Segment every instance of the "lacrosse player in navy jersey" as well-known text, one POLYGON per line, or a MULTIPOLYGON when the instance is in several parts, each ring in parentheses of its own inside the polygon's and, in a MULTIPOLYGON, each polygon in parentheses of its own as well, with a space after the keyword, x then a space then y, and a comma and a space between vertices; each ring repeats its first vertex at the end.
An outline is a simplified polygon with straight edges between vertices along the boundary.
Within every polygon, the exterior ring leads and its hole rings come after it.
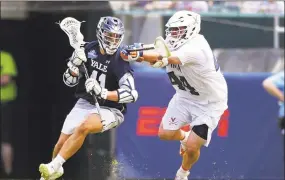
POLYGON ((113 17, 102 17, 98 24, 96 33, 98 41, 87 43, 84 46, 87 61, 85 62, 74 52, 68 63, 68 68, 63 76, 63 80, 66 85, 72 87, 77 85, 76 96, 78 100, 74 107, 66 117, 61 133, 57 143, 54 148, 52 160, 50 163, 40 165, 39 169, 42 179, 48 180, 60 178, 63 174, 63 164, 80 149, 87 135, 91 133, 101 133, 119 126, 124 120, 124 114, 127 109, 126 104, 134 102, 138 99, 138 94, 135 88, 133 75, 129 62, 124 61, 120 55, 121 45, 124 35, 124 26, 120 19, 113 17), (95 92, 100 106, 100 111, 96 108, 94 100, 89 92, 95 92), (82 71, 82 63, 84 63, 91 78, 86 80, 82 71))

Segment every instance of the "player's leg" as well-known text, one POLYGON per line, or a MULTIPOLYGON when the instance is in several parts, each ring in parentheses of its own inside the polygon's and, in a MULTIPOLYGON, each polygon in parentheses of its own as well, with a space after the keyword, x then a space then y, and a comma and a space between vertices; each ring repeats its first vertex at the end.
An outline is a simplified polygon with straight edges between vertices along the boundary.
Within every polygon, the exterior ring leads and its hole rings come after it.
POLYGON ((169 104, 164 116, 163 116, 159 129, 158 135, 161 140, 181 140, 185 139, 185 132, 179 129, 182 127, 187 123, 186 119, 190 118, 188 115, 187 110, 184 106, 182 101, 181 103, 175 94, 169 103, 169 104))
POLYGON ((101 112, 102 120, 100 117, 97 111, 90 112, 90 113, 84 122, 82 123, 77 127, 76 127, 74 132, 63 145, 58 154, 51 163, 47 164, 42 164, 42 168, 41 166, 42 172, 44 177, 48 177, 59 168, 63 165, 63 163, 76 153, 79 150, 83 143, 87 135, 91 133, 100 133, 110 129, 116 127, 122 123, 123 121, 123 116, 118 110, 107 108, 101 108, 100 114, 101 112))
POLYGON ((1 140, 1 157, 3 162, 5 174, 8 175, 12 174, 13 156, 12 136, 11 132, 12 130, 13 110, 14 107, 13 102, 8 102, 10 103, 1 103, 1 117, 2 121, 1 134, 2 139, 1 140))
POLYGON ((40 171, 42 175, 45 179, 49 178, 60 169, 65 162, 67 160, 77 152, 81 147, 87 135, 92 132, 97 133, 95 132, 100 132, 102 129, 102 125, 100 117, 98 114, 90 114, 83 123, 78 126, 75 130, 73 134, 64 142, 56 157, 48 164, 41 164, 39 168, 40 171))
POLYGON ((179 129, 177 130, 168 130, 163 127, 163 122, 162 122, 159 127, 159 130, 158 135, 161 140, 179 140, 179 141, 184 139, 185 137, 185 132, 179 129))
POLYGON ((100 133, 108 130, 118 126, 119 125, 123 122, 123 115, 117 110, 109 108, 106 108, 102 107, 100 113, 101 111, 102 119, 97 112, 97 111, 90 114, 85 121, 76 128, 74 133, 68 139, 64 144, 55 160, 55 162, 59 162, 54 164, 56 169, 59 165, 61 165, 78 151, 82 145, 87 135, 91 133, 100 133))
MULTIPOLYGON (((78 100, 78 101, 74 107, 67 116, 64 122, 61 132, 60 136, 54 148, 52 155, 52 159, 54 159, 60 150, 67 139, 73 134, 76 127, 80 125, 80 123, 82 123, 85 117, 89 112, 88 106, 83 103, 82 104, 82 100, 78 100)), ((61 167, 54 173, 51 176, 47 176, 43 177, 44 174, 42 173, 43 169, 41 169, 42 164, 41 163, 39 170, 41 174, 42 177, 41 180, 53 180, 58 178, 63 175, 64 171, 62 167, 61 167)), ((86 101, 85 104, 87 104, 86 101)))
MULTIPOLYGON (((54 159, 57 155, 65 142, 71 135, 72 134, 66 134, 62 132, 60 135, 60 136, 53 150, 52 155, 52 159, 54 159)), ((54 180, 62 176, 64 172, 64 169, 61 167, 57 172, 53 174, 47 179, 46 179, 42 177, 41 178, 40 180, 54 180)))
MULTIPOLYGON (((59 138, 53 150, 52 155, 52 159, 54 159, 57 155, 65 142, 71 135, 67 134, 61 133, 59 138)), ((64 170, 63 167, 60 167, 56 172, 49 177, 49 179, 44 179, 43 177, 39 180, 53 180, 57 179, 63 175, 64 174, 64 170)))
POLYGON ((100 116, 98 114, 92 113, 94 114, 90 114, 86 119, 80 126, 75 129, 75 131, 68 139, 63 145, 56 158, 59 158, 60 156, 59 162, 61 162, 56 165, 61 165, 59 166, 54 168, 56 168, 56 169, 62 165, 62 164, 77 152, 81 147, 87 135, 91 133, 98 133, 102 131, 103 127, 100 116))
POLYGON ((61 133, 59 138, 53 150, 52 156, 52 160, 53 159, 56 157, 63 145, 71 135, 72 134, 67 134, 61 133))
POLYGON ((176 180, 187 180, 187 177, 190 173, 192 167, 198 160, 200 156, 200 150, 202 146, 208 146, 211 139, 212 131, 216 128, 221 117, 224 111, 226 106, 222 103, 213 104, 205 105, 201 105, 189 102, 188 106, 192 118, 190 124, 192 128, 190 132, 186 134, 186 139, 181 142, 181 147, 183 147, 184 151, 182 155, 182 164, 179 170, 177 171, 176 180))
POLYGON ((185 141, 182 141, 184 148, 184 150, 182 154, 182 164, 179 170, 178 170, 176 179, 179 180, 187 180, 187 176, 189 175, 190 170, 192 167, 198 160, 200 156, 200 150, 202 146, 206 144, 208 136, 208 126, 204 124, 202 125, 194 126, 190 132, 188 133, 185 141))

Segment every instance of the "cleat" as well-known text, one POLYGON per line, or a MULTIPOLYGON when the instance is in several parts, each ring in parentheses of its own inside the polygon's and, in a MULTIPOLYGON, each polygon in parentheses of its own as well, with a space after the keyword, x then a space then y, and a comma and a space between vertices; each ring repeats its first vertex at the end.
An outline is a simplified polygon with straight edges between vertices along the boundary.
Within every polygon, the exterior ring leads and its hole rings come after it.
POLYGON ((64 174, 64 171, 63 167, 60 167, 58 171, 57 171, 53 174, 52 174, 48 180, 55 180, 59 178, 64 174))
POLYGON ((181 170, 178 170, 176 176, 174 180, 188 180, 188 177, 190 173, 189 171, 185 173, 180 171, 181 170))
POLYGON ((45 179, 46 180, 48 180, 50 176, 54 173, 55 173, 55 171, 51 165, 47 164, 40 164, 39 169, 40 174, 41 172, 41 177, 45 179))

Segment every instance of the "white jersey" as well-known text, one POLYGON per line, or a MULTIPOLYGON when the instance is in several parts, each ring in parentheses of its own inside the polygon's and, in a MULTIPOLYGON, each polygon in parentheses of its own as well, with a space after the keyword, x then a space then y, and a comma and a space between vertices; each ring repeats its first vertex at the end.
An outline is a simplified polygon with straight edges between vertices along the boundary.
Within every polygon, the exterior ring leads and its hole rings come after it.
POLYGON ((207 104, 211 102, 218 102, 222 101, 226 102, 228 94, 227 89, 227 85, 211 49, 207 41, 203 35, 198 34, 179 48, 171 52, 171 55, 179 58, 182 64, 183 65, 167 65, 166 69, 168 73, 171 82, 173 86, 176 90, 176 94, 180 97, 182 97, 201 104, 207 104))

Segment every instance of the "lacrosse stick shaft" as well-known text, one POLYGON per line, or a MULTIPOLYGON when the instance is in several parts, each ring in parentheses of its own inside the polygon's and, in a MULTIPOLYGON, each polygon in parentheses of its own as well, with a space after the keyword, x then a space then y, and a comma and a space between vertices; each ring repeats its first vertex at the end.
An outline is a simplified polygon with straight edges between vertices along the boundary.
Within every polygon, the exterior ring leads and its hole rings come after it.
POLYGON ((140 51, 153 50, 155 48, 153 44, 148 44, 150 45, 143 45, 143 47, 142 48, 132 49, 127 49, 128 52, 140 51))

